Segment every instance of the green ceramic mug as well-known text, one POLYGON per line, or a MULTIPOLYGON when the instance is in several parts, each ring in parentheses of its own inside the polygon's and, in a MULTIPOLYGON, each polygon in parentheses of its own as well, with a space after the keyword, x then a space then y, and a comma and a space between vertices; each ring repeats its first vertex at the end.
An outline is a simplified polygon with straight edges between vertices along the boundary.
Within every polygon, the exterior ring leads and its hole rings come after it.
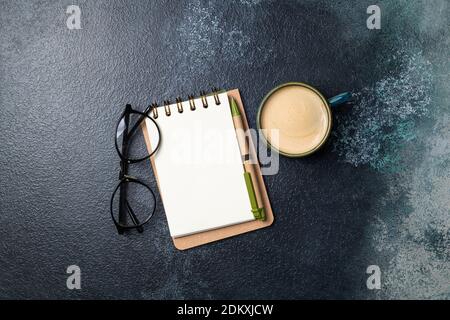
POLYGON ((309 155, 320 149, 325 143, 329 137, 332 126, 332 115, 331 108, 347 102, 351 99, 351 94, 347 92, 338 95, 328 100, 315 88, 306 84, 298 82, 290 82, 279 86, 275 88, 266 95, 260 106, 257 117, 257 125, 260 130, 265 141, 269 147, 281 154, 290 157, 301 157, 309 155))

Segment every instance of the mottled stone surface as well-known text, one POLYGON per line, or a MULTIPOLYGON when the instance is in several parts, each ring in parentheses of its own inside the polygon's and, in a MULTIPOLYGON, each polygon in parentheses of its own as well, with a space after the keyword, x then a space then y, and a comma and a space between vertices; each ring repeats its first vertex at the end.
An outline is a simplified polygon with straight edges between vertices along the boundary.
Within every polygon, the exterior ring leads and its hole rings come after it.
MULTIPOLYGON (((382 30, 370 31, 366 27, 368 1, 281 1, 259 0, 221 1, 0 1, 0 151, 0 215, 1 231, 0 260, 0 298, 445 298, 450 298, 450 111, 449 92, 450 6, 447 0, 423 1, 378 1, 382 11, 382 30), (255 128, 255 118, 259 102, 271 88, 286 81, 303 81, 318 87, 327 97, 348 89, 356 94, 354 107, 335 110, 335 126, 330 143, 318 153, 305 159, 281 159, 279 174, 265 178, 276 217, 273 227, 181 253, 172 246, 161 202, 155 217, 144 233, 118 236, 109 216, 109 196, 118 180, 119 160, 113 145, 114 125, 126 102, 142 109, 152 101, 197 92, 209 87, 240 88, 251 126, 255 128), (82 271, 82 291, 71 291, 66 288, 66 266, 78 264, 82 271), (382 272, 382 290, 369 291, 365 285, 367 265, 378 264, 382 272), (82 9, 82 30, 67 30, 65 8, 77 3, 82 9)), ((155 186, 148 164, 136 165, 134 170, 155 186)))

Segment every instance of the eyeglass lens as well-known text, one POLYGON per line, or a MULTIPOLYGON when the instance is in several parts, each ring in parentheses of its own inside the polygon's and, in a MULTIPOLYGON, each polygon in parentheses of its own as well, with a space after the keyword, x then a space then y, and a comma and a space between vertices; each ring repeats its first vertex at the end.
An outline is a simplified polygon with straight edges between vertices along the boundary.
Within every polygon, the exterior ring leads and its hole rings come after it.
POLYGON ((141 113, 133 112, 127 112, 121 118, 117 127, 116 136, 116 144, 123 159, 129 160, 133 162, 143 160, 147 158, 158 147, 160 138, 158 129, 155 123, 147 116, 141 113))

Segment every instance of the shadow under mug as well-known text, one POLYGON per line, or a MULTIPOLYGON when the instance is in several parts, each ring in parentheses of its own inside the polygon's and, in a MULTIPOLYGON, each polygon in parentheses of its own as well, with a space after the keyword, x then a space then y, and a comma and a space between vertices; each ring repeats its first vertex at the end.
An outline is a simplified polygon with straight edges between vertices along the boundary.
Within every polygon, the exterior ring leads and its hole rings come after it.
POLYGON ((257 126, 263 137, 266 144, 273 150, 284 156, 296 158, 297 157, 303 157, 312 154, 321 148, 329 138, 332 126, 332 115, 331 108, 338 106, 349 101, 352 96, 349 92, 342 93, 328 100, 315 88, 306 84, 298 82, 289 82, 276 87, 267 94, 260 105, 257 116, 257 126), (295 147, 287 148, 283 147, 280 142, 282 137, 288 137, 285 139, 295 144, 295 135, 291 132, 302 125, 296 123, 296 116, 290 118, 290 111, 296 112, 297 117, 302 115, 298 108, 302 108, 300 111, 304 112, 305 118, 311 118, 319 120, 306 122, 309 132, 318 132, 318 136, 316 136, 314 141, 308 141, 308 136, 304 133, 299 132, 299 136, 298 141, 307 141, 310 147, 300 152, 292 152, 295 147), (280 140, 276 143, 274 143, 268 133, 270 129, 278 130, 280 140), (271 103, 269 108, 274 109, 271 116, 276 116, 278 121, 273 120, 267 115, 263 115, 268 103, 271 103), (289 98, 287 90, 296 91, 289 98), (273 125, 265 126, 263 122, 267 123, 278 122, 273 125), (315 108, 321 108, 320 112, 315 108), (267 118, 262 121, 263 117, 267 118))

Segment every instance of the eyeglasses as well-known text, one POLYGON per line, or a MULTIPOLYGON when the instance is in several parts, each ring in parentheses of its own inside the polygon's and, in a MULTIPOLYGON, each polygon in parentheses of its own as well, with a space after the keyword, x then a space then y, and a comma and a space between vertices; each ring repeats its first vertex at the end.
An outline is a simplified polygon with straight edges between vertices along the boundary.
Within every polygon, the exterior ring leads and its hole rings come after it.
POLYGON ((149 185, 139 179, 129 175, 129 165, 144 161, 150 158, 159 149, 161 133, 156 121, 148 115, 152 107, 148 107, 144 112, 137 111, 132 109, 131 105, 126 105, 125 109, 120 118, 116 127, 115 142, 115 147, 121 160, 120 163, 121 168, 119 176, 119 183, 115 188, 111 197, 110 208, 113 221, 117 228, 119 234, 123 234, 125 230, 136 229, 141 233, 143 232, 143 227, 152 217, 156 209, 156 200, 155 193, 149 185))

